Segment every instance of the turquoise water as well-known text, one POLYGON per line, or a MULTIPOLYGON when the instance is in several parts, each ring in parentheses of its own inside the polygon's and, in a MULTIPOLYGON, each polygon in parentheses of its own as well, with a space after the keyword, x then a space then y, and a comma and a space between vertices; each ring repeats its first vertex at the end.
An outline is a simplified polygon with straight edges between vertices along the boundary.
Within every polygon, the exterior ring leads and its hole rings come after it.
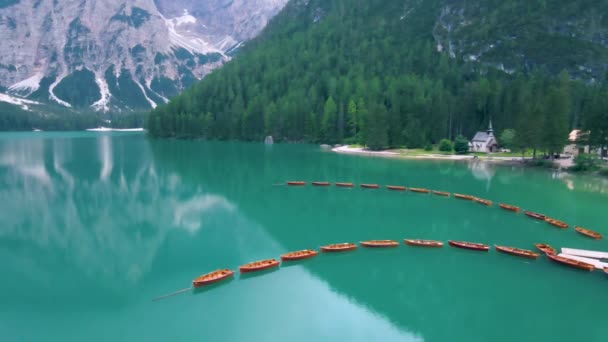
POLYGON ((156 341, 179 340, 260 341, 422 341, 607 340, 608 275, 599 271, 588 273, 560 266, 543 259, 529 261, 490 251, 483 253, 453 249, 422 249, 402 246, 387 250, 363 249, 338 255, 321 255, 308 261, 282 265, 278 270, 235 280, 203 291, 190 292, 154 302, 150 299, 188 286, 194 277, 221 267, 237 269, 240 264, 329 243, 381 239, 421 238, 443 240, 453 239, 530 248, 537 241, 556 246, 608 251, 608 240, 595 241, 510 212, 450 198, 379 190, 273 186, 291 180, 394 184, 458 192, 516 205, 607 234, 605 214, 608 201, 608 182, 600 179, 483 163, 396 160, 334 154, 310 145, 275 145, 165 140, 153 141, 137 133, 5 133, 0 135, 0 292, 0 330, 3 341, 156 341))

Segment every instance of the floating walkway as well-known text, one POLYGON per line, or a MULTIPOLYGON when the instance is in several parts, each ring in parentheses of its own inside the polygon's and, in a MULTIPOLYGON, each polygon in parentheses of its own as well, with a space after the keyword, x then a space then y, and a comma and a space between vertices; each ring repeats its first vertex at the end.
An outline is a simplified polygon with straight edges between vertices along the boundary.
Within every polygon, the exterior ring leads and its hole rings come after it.
POLYGON ((604 269, 608 267, 608 263, 605 263, 600 261, 596 259, 578 256, 566 254, 561 252, 558 256, 577 261, 585 262, 586 263, 591 264, 597 269, 603 270, 604 269))
POLYGON ((608 259, 608 252, 595 251, 578 249, 566 248, 561 248, 562 253, 574 256, 578 256, 599 259, 608 259))

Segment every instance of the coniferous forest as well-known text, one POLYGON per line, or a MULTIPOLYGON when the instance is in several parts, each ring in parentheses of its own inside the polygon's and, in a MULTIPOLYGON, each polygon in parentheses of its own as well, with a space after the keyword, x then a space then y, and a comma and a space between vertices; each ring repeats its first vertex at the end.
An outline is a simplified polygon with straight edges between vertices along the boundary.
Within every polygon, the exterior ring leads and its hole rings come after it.
MULTIPOLYGON (((491 118, 497 134, 506 129, 515 130, 512 148, 558 153, 567 142, 568 133, 574 128, 591 128, 590 142, 595 146, 608 145, 608 89, 604 75, 595 79, 584 79, 571 74, 566 66, 575 67, 577 62, 569 57, 556 64, 550 51, 540 51, 536 63, 525 63, 511 71, 449 55, 444 48, 439 48, 433 33, 443 0, 412 1, 412 8, 404 7, 404 1, 388 0, 293 0, 270 22, 260 36, 247 44, 236 58, 166 104, 152 111, 148 119, 149 134, 154 137, 260 140, 268 134, 278 141, 328 143, 361 143, 373 149, 396 147, 418 148, 462 135, 470 139, 476 130, 485 130, 491 118)), ((521 15, 522 25, 512 25, 526 34, 542 48, 545 37, 537 32, 538 13, 546 5, 575 13, 585 1, 574 1, 572 6, 559 6, 559 1, 535 1, 509 0, 496 3, 496 9, 506 8, 521 15)), ((489 19, 486 27, 477 27, 469 34, 487 37, 496 31, 489 19)))

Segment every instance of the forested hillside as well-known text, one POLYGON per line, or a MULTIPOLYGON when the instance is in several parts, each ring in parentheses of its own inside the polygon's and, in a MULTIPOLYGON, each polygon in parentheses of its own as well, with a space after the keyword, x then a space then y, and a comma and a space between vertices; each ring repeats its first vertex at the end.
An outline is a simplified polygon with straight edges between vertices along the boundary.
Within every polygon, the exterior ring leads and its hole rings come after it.
MULTIPOLYGON (((523 67, 495 67, 500 55, 494 55, 494 63, 483 63, 469 56, 458 55, 450 40, 438 37, 438 24, 449 32, 454 25, 447 24, 446 15, 462 2, 442 0, 292 0, 261 34, 244 49, 238 57, 165 105, 151 112, 148 124, 150 135, 158 137, 201 137, 209 139, 231 139, 260 140, 270 134, 277 140, 333 143, 358 142, 375 149, 393 146, 420 147, 444 138, 454 139, 459 134, 469 137, 477 130, 486 128, 490 117, 498 133, 507 128, 516 130, 515 146, 550 151, 560 151, 572 127, 594 126, 593 135, 604 134, 600 126, 605 124, 607 90, 603 78, 582 78, 572 72, 583 59, 577 60, 577 54, 604 63, 608 44, 590 42, 589 51, 583 47, 562 57, 551 55, 544 64, 541 53, 535 53, 534 64, 522 59, 523 67), (561 73, 555 72, 556 66, 563 66, 561 73)), ((541 29, 555 11, 543 11, 543 7, 560 6, 560 1, 508 0, 505 8, 523 17, 516 19, 528 25, 514 27, 497 21, 496 7, 488 7, 485 0, 474 14, 477 25, 469 37, 458 31, 460 39, 482 36, 485 42, 492 41, 492 33, 501 37, 524 36, 513 47, 549 37, 561 47, 572 38, 541 29), (505 29, 520 30, 509 34, 505 29)), ((573 17, 594 4, 588 1, 572 1, 578 5, 567 7, 573 17)), ((606 18, 600 18, 596 26, 606 29, 606 18)), ((567 18, 569 14, 560 9, 559 16, 567 18)), ((463 46, 476 43, 468 39, 463 46)), ((600 142, 604 136, 593 137, 600 142)), ((465 2, 469 10, 472 2, 465 2)))

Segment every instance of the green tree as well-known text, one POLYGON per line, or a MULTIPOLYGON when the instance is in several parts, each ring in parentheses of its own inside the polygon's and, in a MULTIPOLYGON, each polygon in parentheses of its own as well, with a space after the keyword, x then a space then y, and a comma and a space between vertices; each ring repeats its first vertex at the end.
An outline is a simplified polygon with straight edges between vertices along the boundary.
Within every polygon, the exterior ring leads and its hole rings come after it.
POLYGON ((516 140, 516 131, 513 129, 504 129, 500 135, 499 141, 501 145, 505 147, 510 149, 514 148, 514 144, 516 140))
POLYGON ((351 137, 355 137, 357 134, 358 124, 357 111, 357 107, 354 100, 350 99, 348 104, 347 113, 347 136, 351 137))
POLYGON ((388 135, 387 130, 386 109, 382 106, 375 106, 377 107, 372 107, 372 109, 367 117, 366 127, 365 142, 369 149, 374 150, 380 150, 388 146, 388 135))
POLYGON ((442 139, 440 142, 438 147, 439 151, 446 152, 452 152, 454 148, 454 146, 452 142, 450 140, 446 139, 442 139))
POLYGON ((454 149, 457 155, 458 154, 464 154, 468 153, 469 146, 468 145, 469 142, 464 136, 461 135, 457 136, 454 142, 454 149))
POLYGON ((324 141, 328 143, 333 143, 337 142, 337 106, 332 97, 330 95, 325 103, 323 113, 323 117, 321 125, 321 133, 324 141))

